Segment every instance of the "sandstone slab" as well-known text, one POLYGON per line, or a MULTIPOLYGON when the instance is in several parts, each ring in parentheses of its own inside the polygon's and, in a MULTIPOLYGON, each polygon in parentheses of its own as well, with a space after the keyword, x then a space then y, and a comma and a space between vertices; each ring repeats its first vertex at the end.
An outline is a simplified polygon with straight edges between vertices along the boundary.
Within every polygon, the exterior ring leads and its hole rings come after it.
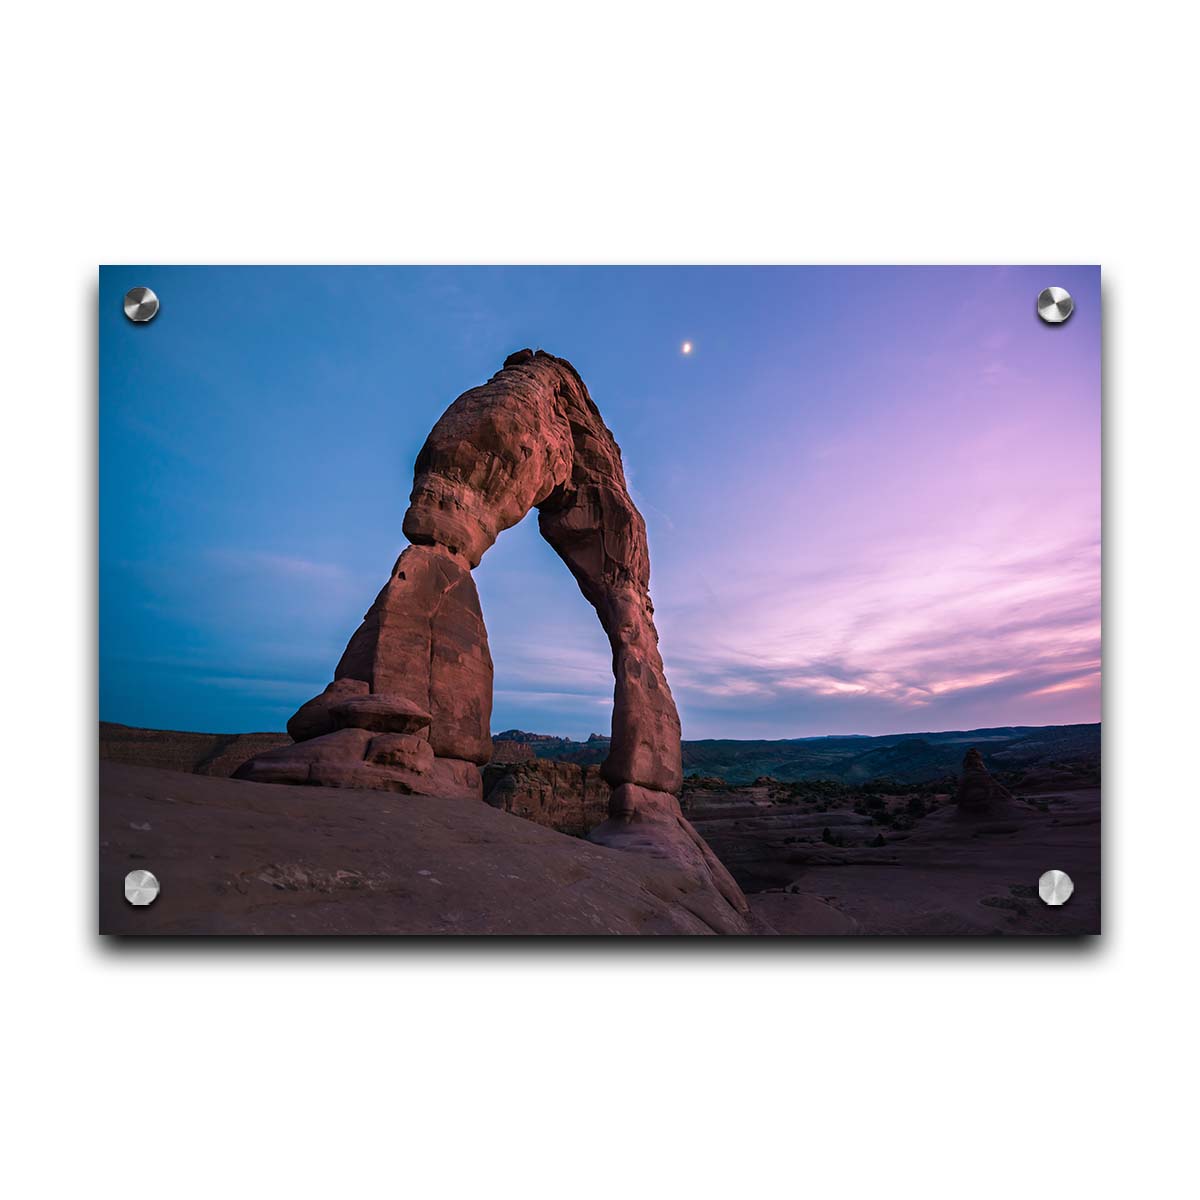
POLYGON ((332 681, 321 694, 304 704, 287 722, 288 735, 295 741, 299 742, 324 735, 333 731, 337 727, 331 710, 340 702, 350 697, 367 695, 370 691, 370 684, 365 680, 346 677, 332 681))
POLYGON ((102 762, 100 769, 100 928, 103 933, 129 935, 710 935, 727 926, 722 905, 691 874, 647 857, 624 854, 552 831, 475 801, 250 783, 102 762), (163 890, 149 907, 135 908, 123 899, 125 872, 151 863, 163 890))
POLYGON ((392 693, 376 693, 365 695, 355 695, 341 700, 330 707, 334 728, 354 728, 384 733, 415 734, 427 728, 432 720, 430 714, 414 702, 401 695, 392 693))
POLYGON ((365 729, 344 728, 322 736, 253 757, 234 772, 234 778, 256 782, 361 789, 372 788, 385 791, 445 798, 481 799, 482 784, 478 768, 468 761, 435 757, 428 743, 414 735, 377 734, 365 729))
POLYGON ((693 874, 730 906, 728 933, 742 931, 750 910, 742 890, 694 827, 683 817, 677 798, 668 793, 656 792, 631 784, 624 784, 612 793, 609 819, 588 833, 590 841, 669 862, 693 874))

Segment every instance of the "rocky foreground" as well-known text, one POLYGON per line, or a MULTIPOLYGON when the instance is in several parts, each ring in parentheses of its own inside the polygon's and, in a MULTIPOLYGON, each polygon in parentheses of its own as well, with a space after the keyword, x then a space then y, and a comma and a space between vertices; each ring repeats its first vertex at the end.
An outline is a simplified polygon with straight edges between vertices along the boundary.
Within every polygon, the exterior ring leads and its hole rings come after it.
POLYGON ((770 932, 754 918, 741 919, 694 875, 654 858, 596 845, 471 800, 304 786, 262 784, 103 761, 100 767, 100 925, 102 933, 141 934, 695 935, 770 932), (163 890, 152 905, 136 909, 123 899, 123 876, 139 867, 153 871, 163 890))
POLYGON ((683 812, 748 899, 750 914, 732 911, 698 873, 643 853, 624 852, 583 840, 607 812, 609 790, 596 768, 543 760, 495 762, 483 771, 485 802, 467 799, 218 779, 276 735, 197 735, 106 726, 101 736, 101 790, 102 928, 117 933, 489 933, 895 935, 1080 935, 1100 930, 1100 789, 1073 788, 1014 794, 993 779, 974 750, 965 756, 955 790, 854 790, 835 782, 786 784, 772 778, 736 788, 714 779, 688 779, 681 797, 683 812), (164 890, 150 909, 132 909, 123 901, 120 880, 138 866, 152 869, 164 890), (1076 894, 1061 908, 1046 907, 1036 893, 1037 879, 1048 869, 1066 870, 1076 883, 1076 894))

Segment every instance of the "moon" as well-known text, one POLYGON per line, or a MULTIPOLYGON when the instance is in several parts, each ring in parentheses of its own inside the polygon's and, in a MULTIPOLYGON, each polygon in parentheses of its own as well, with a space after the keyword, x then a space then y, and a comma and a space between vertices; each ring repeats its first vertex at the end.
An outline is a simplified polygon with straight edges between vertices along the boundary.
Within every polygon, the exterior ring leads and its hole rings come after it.
POLYGON ((693 342, 685 340, 681 346, 681 352, 685 355, 691 355, 693 348, 693 342))

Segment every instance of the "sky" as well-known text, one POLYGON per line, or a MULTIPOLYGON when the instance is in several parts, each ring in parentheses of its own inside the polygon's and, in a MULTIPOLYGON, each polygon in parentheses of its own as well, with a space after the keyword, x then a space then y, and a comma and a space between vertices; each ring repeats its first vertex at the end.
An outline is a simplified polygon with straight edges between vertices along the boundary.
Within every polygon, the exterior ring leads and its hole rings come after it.
MULTIPOLYGON (((340 655, 406 542, 401 531, 416 456, 431 426, 458 394, 487 380, 514 349, 541 347, 574 363, 621 447, 630 490, 648 525, 656 623, 685 738, 777 738, 1087 722, 1100 720, 1100 269, 1092 267, 302 268, 109 266, 100 269, 100 718, 130 725, 221 732, 282 729, 295 708, 325 687, 340 655), (1035 297, 1048 284, 1067 288, 1077 307, 1065 325, 1049 327, 1036 316, 1035 297), (162 304, 155 321, 135 326, 123 316, 121 297, 132 286, 151 286, 162 304)), ((494 732, 512 727, 579 738, 609 730, 613 687, 609 646, 594 614, 530 517, 501 536, 475 572, 495 666, 494 732)))

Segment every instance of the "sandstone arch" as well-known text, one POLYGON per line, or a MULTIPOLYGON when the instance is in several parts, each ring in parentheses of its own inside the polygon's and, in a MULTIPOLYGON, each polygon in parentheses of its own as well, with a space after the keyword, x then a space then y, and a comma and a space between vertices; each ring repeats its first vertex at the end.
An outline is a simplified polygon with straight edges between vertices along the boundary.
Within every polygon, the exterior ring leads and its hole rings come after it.
POLYGON ((631 783, 672 793, 682 782, 679 718, 664 673, 649 594, 649 560, 645 524, 627 491, 619 448, 572 365, 545 353, 525 350, 509 357, 497 377, 460 397, 434 426, 416 463, 414 488, 402 530, 414 544, 445 548, 473 569, 498 535, 537 508, 540 532, 569 567, 584 596, 594 607, 612 647, 615 682, 612 746, 603 774, 612 785, 631 783))
POLYGON ((419 455, 403 531, 410 542, 344 653, 325 692, 299 709, 287 728, 298 744, 251 759, 238 773, 248 779, 480 797, 479 767, 491 757, 492 664, 472 571, 499 535, 537 508, 540 531, 569 568, 608 636, 613 655, 614 699, 611 750, 601 772, 613 789, 609 820, 590 835, 596 841, 660 855, 700 872, 742 913, 747 907, 739 889, 681 814, 675 796, 682 783, 680 723, 663 667, 649 593, 650 568, 645 523, 628 493, 619 448, 574 367, 543 351, 522 350, 510 356, 492 380, 459 396, 436 423, 419 455))

